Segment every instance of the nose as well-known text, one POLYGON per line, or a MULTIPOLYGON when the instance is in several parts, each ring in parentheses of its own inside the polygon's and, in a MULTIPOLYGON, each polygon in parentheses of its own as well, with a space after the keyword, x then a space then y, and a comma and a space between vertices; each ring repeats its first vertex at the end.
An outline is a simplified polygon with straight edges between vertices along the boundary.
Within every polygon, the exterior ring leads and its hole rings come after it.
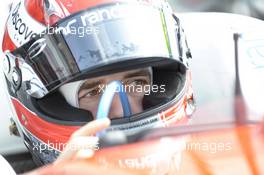
POLYGON ((113 98, 109 114, 109 118, 111 119, 116 118, 122 118, 123 116, 123 111, 121 102, 119 97, 116 93, 113 98))
POLYGON ((116 80, 109 83, 104 93, 103 93, 99 102, 96 118, 98 119, 107 117, 110 118, 116 118, 120 116, 122 116, 121 113, 121 107, 122 105, 122 110, 124 114, 125 117, 129 117, 131 114, 131 108, 129 103, 128 98, 125 92, 119 90, 123 89, 121 81, 116 80), (120 99, 120 101, 118 101, 117 96, 117 92, 120 99))
MULTIPOLYGON (((118 95, 116 93, 113 98, 113 99, 110 110, 109 114, 109 118, 111 119, 118 118, 123 118, 124 116, 121 101, 118 95)), ((143 111, 143 107, 142 104, 143 97, 140 97, 142 98, 128 96, 129 103, 131 108, 132 115, 135 114, 139 113, 143 111)))

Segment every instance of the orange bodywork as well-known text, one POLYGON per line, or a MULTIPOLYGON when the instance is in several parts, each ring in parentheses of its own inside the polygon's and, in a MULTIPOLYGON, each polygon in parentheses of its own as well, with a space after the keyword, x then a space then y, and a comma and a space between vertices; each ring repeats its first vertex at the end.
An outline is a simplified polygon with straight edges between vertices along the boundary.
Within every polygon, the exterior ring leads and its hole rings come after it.
POLYGON ((138 174, 142 175, 147 174, 151 175, 156 174, 160 175, 165 174, 169 174, 173 175, 177 174, 182 175, 190 174, 194 175, 221 174, 227 175, 240 174, 264 174, 264 169, 263 165, 264 159, 264 142, 263 129, 261 124, 251 124, 249 125, 239 126, 227 129, 220 129, 200 132, 195 134, 172 137, 163 137, 159 139, 151 140, 120 146, 111 147, 102 149, 96 152, 95 156, 91 159, 54 165, 51 165, 36 172, 33 174, 50 174, 54 173, 58 175, 63 174, 96 174, 96 175, 109 173, 110 174, 138 174))
POLYGON ((238 127, 234 129, 227 129, 220 131, 216 131, 208 133, 198 134, 193 135, 192 143, 208 143, 214 146, 217 142, 218 149, 217 151, 211 150, 187 150, 183 157, 181 167, 181 171, 177 174, 200 174, 223 174, 227 175, 236 174, 264 174, 264 169, 263 165, 264 159, 264 141, 261 137, 260 129, 261 129, 259 125, 252 125, 250 126, 244 126, 238 127))

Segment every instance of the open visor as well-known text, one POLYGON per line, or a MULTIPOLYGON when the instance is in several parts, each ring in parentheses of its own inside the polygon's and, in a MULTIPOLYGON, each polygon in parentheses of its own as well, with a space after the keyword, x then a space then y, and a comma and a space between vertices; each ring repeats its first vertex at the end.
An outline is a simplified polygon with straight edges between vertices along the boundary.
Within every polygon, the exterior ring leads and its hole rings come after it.
POLYGON ((20 58, 20 68, 22 72, 22 85, 26 86, 26 90, 32 97, 41 98, 51 91, 56 89, 63 84, 74 80, 84 74, 89 78, 89 73, 97 74, 96 76, 102 75, 102 67, 108 67, 118 63, 115 69, 130 65, 146 65, 154 59, 165 62, 179 61, 179 42, 177 37, 178 25, 171 14, 162 8, 137 4, 117 3, 97 7, 72 15, 64 19, 38 36, 33 38, 31 41, 11 53, 16 58, 20 58))

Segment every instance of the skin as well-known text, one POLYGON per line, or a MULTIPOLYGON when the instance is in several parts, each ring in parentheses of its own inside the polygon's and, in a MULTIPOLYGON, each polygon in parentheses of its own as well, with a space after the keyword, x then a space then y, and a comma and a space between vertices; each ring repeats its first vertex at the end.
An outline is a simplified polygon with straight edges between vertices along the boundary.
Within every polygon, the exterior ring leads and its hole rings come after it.
POLYGON ((70 145, 77 145, 75 146, 79 149, 71 149, 71 147, 66 147, 57 159, 54 164, 55 165, 67 162, 71 162, 77 160, 83 159, 84 158, 88 158, 93 156, 94 150, 90 149, 80 149, 83 148, 90 148, 98 143, 98 137, 94 136, 97 132, 102 130, 105 129, 110 126, 110 119, 106 118, 106 119, 99 120, 95 120, 91 122, 90 122, 78 130, 73 133, 67 144, 70 145))
MULTIPOLYGON (((103 92, 103 88, 107 86, 110 82, 116 80, 120 80, 124 85, 137 87, 135 86, 143 86, 151 84, 151 72, 149 68, 144 69, 140 69, 129 71, 118 73, 100 77, 89 79, 84 82, 81 86, 78 94, 79 102, 79 107, 82 109, 88 110, 92 112, 93 116, 96 116, 99 101, 101 96, 103 92)), ((127 89, 126 92, 127 93, 131 109, 133 114, 139 113, 143 111, 142 105, 142 101, 144 96, 144 92, 136 92, 131 89, 127 89)), ((123 112, 121 103, 117 94, 116 94, 113 99, 110 110, 109 117, 110 119, 122 117, 123 116, 123 112)))

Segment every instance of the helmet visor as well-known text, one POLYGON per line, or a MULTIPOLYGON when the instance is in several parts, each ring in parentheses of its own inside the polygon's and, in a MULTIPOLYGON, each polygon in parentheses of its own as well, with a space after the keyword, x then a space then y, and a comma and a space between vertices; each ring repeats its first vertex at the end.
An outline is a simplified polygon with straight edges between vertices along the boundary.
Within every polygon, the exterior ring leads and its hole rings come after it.
POLYGON ((144 64, 156 58, 163 61, 174 61, 179 59, 178 43, 176 30, 177 26, 177 22, 173 19, 172 13, 168 13, 161 8, 150 6, 135 4, 110 4, 83 11, 66 18, 47 30, 39 36, 34 38, 28 43, 13 52, 13 54, 18 55, 23 58, 23 64, 21 64, 22 72, 25 67, 29 73, 30 71, 32 76, 25 76, 22 82, 26 82, 32 86, 27 86, 27 92, 34 97, 40 98, 63 84, 84 73, 89 76, 89 72, 102 72, 101 67, 107 66, 116 63, 120 63, 125 61, 131 64, 144 64))

